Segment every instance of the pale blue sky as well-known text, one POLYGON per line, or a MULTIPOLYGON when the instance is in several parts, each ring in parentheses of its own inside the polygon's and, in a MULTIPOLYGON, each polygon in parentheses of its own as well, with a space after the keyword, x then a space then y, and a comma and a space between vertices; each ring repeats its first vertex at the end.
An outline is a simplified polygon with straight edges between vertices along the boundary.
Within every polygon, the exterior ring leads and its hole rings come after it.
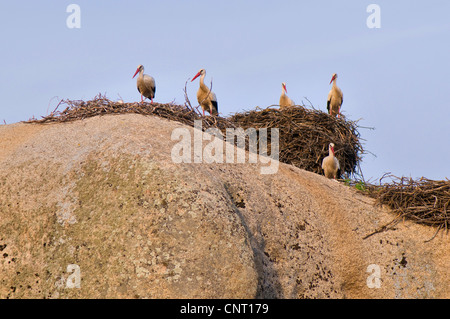
MULTIPOLYGON (((157 88, 155 102, 184 104, 184 83, 201 68, 207 69, 206 82, 213 80, 213 90, 217 95, 220 114, 227 116, 233 113, 278 103, 282 82, 286 82, 289 96, 298 103, 311 101, 315 108, 326 110, 326 98, 330 87, 329 82, 333 73, 340 74, 337 83, 344 93, 343 113, 351 120, 360 120, 360 126, 374 127, 375 131, 360 129, 365 148, 377 156, 365 155, 362 165, 365 178, 376 180, 388 171, 398 176, 425 177, 436 179, 450 178, 450 104, 447 97, 450 91, 450 0, 416 1, 363 1, 359 0, 327 1, 193 1, 187 0, 135 1, 92 0, 86 1, 18 1, 3 2, 0 9, 1 50, 0 55, 1 70, 0 77, 0 122, 12 123, 45 115, 52 110, 60 99, 90 99, 100 92, 115 100, 138 101, 140 97, 132 77, 139 63, 145 65, 145 72, 155 77, 157 88), (381 7, 381 29, 369 29, 366 24, 367 16, 366 8, 371 2, 381 7), (66 7, 73 2, 81 7, 81 29, 68 29, 66 7)), ((198 85, 197 81, 187 84, 191 102, 195 102, 198 85)))

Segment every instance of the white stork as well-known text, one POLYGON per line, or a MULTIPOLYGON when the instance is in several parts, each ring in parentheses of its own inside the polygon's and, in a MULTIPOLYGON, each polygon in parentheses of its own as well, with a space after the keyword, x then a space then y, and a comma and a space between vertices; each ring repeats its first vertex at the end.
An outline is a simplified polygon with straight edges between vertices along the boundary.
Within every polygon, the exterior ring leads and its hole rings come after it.
POLYGON ((340 110, 343 103, 343 94, 341 90, 336 84, 336 80, 338 76, 337 74, 333 74, 330 84, 333 83, 332 87, 328 95, 327 102, 327 109, 329 114, 333 116, 337 116, 340 117, 340 110))
POLYGON ((211 114, 218 115, 218 106, 217 99, 215 93, 210 90, 204 83, 204 80, 206 73, 205 69, 200 69, 198 73, 194 77, 191 82, 195 80, 196 78, 200 76, 200 84, 199 89, 197 92, 197 99, 202 108, 203 112, 203 116, 205 116, 205 110, 211 114))
POLYGON ((154 77, 144 74, 144 67, 143 65, 139 65, 134 75, 133 74, 133 79, 139 72, 139 75, 137 79, 137 88, 141 95, 141 103, 142 101, 143 103, 144 99, 143 97, 148 98, 152 101, 150 102, 153 103, 153 99, 155 96, 156 89, 154 77))
POLYGON ((330 143, 329 146, 329 155, 323 159, 322 164, 322 168, 324 172, 325 177, 329 178, 329 179, 333 178, 336 180, 340 166, 338 159, 335 156, 334 145, 335 147, 334 143, 330 143))
POLYGON ((294 106, 295 104, 293 100, 292 100, 286 95, 287 91, 286 87, 286 83, 283 82, 282 85, 282 91, 279 102, 280 108, 281 109, 288 107, 294 106))

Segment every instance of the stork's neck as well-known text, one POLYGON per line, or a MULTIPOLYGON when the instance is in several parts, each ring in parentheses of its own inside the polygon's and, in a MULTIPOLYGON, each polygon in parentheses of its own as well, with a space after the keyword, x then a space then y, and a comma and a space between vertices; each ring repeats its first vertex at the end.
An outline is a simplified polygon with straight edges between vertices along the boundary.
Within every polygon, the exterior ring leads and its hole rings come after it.
POLYGON ((204 79, 206 74, 202 74, 200 77, 200 86, 203 90, 208 91, 209 91, 209 89, 204 83, 204 79))
POLYGON ((332 83, 332 87, 335 88, 337 87, 336 82, 337 79, 335 78, 332 83))

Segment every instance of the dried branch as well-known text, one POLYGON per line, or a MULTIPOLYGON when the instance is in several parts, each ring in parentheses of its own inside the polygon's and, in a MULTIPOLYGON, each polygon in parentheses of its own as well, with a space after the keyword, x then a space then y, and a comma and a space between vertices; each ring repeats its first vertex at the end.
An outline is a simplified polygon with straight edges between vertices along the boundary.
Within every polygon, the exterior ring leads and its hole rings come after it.
MULTIPOLYGON (((185 105, 188 108, 193 111, 194 111, 194 108, 192 106, 187 93, 187 84, 190 79, 191 78, 188 78, 185 83, 184 89, 185 105)), ((197 110, 198 112, 198 109, 197 110)))

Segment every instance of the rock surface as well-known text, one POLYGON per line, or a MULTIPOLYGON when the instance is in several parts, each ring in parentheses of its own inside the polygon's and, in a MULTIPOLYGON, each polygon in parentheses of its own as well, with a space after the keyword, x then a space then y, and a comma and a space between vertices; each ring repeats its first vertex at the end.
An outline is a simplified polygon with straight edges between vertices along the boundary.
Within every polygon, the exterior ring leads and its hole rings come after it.
POLYGON ((408 222, 401 223, 393 230, 362 238, 394 217, 387 209, 375 207, 373 201, 348 187, 320 176, 282 163, 275 175, 260 175, 260 164, 219 164, 173 163, 170 152, 177 142, 170 139, 174 128, 195 129, 159 118, 128 114, 96 117, 69 123, 41 125, 19 123, 0 127, 0 298, 450 298, 449 249, 450 237, 441 231, 431 242, 424 242, 435 235, 435 229, 408 222))

